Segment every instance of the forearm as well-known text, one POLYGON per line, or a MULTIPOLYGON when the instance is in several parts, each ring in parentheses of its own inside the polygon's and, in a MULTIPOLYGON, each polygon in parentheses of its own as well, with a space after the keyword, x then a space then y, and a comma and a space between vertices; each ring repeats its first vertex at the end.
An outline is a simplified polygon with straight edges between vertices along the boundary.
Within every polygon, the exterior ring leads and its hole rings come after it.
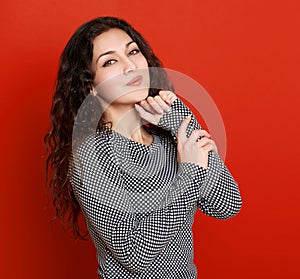
POLYGON ((179 127, 182 122, 187 116, 191 115, 191 119, 188 125, 186 132, 187 136, 189 137, 192 131, 197 129, 201 129, 200 125, 197 121, 191 110, 178 98, 172 103, 172 104, 169 112, 164 114, 163 115, 160 119, 158 125, 160 127, 171 132, 173 138, 176 138, 179 127))
MULTIPOLYGON (((222 161, 218 154, 209 151, 208 156, 208 163, 207 176, 204 183, 202 184, 198 202, 200 209, 207 215, 220 219, 226 219, 231 217, 238 213, 242 203, 238 186, 236 182, 222 161)), ((158 124, 161 127, 170 131, 174 138, 176 138, 179 126, 185 117, 190 114, 192 115, 191 120, 187 128, 187 136, 189 136, 193 130, 201 129, 201 127, 188 107, 178 98, 172 104, 170 112, 163 115, 158 124)))
POLYGON ((209 163, 207 177, 201 188, 201 191, 198 202, 198 205, 202 212, 212 217, 219 219, 227 219, 234 216, 239 212, 242 205, 242 202, 240 194, 237 183, 232 176, 229 171, 220 158, 218 154, 210 152, 209 155, 209 163))

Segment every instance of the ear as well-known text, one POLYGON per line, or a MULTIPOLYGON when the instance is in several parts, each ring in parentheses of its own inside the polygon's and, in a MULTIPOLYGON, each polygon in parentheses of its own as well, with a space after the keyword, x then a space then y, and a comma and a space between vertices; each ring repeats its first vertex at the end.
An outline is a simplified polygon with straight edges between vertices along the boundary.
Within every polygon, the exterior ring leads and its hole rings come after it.
POLYGON ((93 93, 94 98, 97 94, 97 92, 94 87, 94 86, 93 86, 90 92, 92 95, 93 93))
POLYGON ((101 96, 93 86, 90 92, 90 94, 92 94, 97 100, 103 109, 104 108, 108 106, 107 102, 101 97, 101 96))

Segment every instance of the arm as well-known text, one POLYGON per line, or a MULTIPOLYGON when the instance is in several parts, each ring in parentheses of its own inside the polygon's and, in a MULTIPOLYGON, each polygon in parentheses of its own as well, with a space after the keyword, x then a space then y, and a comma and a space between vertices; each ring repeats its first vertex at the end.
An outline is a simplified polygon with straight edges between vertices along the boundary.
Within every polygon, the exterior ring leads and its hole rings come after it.
POLYGON ((108 248, 115 256, 121 264, 132 272, 139 273, 146 269, 172 240, 182 226, 186 219, 186 215, 191 208, 196 203, 200 192, 200 186, 203 182, 206 176, 206 170, 190 163, 183 163, 179 165, 177 175, 170 185, 170 189, 160 209, 150 213, 140 222, 136 224, 126 193, 123 187, 123 182, 117 167, 113 162, 112 154, 107 147, 109 143, 101 144, 95 138, 96 144, 92 141, 90 141, 80 148, 74 157, 74 164, 72 180, 72 184, 76 195, 86 218, 87 223, 95 230, 106 244, 108 248))
MULTIPOLYGON (((202 212, 210 216, 220 219, 226 219, 235 215, 239 212, 242 202, 237 184, 217 153, 209 152, 208 155, 208 172, 204 183, 202 184, 200 194, 198 200, 198 205, 202 212)), ((158 126, 170 131, 175 140, 176 138, 179 126, 182 120, 187 116, 192 114, 191 120, 187 129, 187 137, 191 134, 193 130, 198 130, 202 128, 198 123, 195 117, 187 106, 178 98, 172 102, 171 109, 168 113, 163 114, 158 123, 158 126)))

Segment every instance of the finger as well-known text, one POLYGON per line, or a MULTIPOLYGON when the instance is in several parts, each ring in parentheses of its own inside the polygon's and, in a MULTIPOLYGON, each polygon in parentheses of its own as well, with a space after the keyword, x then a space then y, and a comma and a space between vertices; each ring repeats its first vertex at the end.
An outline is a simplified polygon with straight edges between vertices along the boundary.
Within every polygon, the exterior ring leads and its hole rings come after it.
POLYGON ((150 105, 146 100, 143 100, 139 102, 139 105, 143 107, 143 109, 144 109, 149 112, 155 114, 156 112, 150 105))
POLYGON ((207 131, 203 130, 194 130, 189 137, 189 141, 188 139, 187 144, 194 144, 196 142, 200 141, 200 139, 204 137, 206 138, 210 138, 210 136, 207 131))
POLYGON ((201 140, 197 142, 199 148, 201 148, 206 151, 213 151, 214 153, 218 153, 218 150, 216 145, 214 141, 207 138, 202 138, 201 140))
POLYGON ((139 104, 135 104, 135 108, 136 110, 143 119, 153 124, 155 124, 155 119, 153 114, 147 111, 141 106, 139 104))
POLYGON ((200 136, 204 136, 210 138, 211 136, 206 130, 200 129, 202 130, 198 130, 200 131, 199 134, 200 136))
POLYGON ((158 95, 154 97, 154 99, 160 106, 163 110, 164 111, 168 111, 170 107, 159 95, 158 95))
POLYGON ((212 151, 216 153, 218 153, 218 149, 216 144, 212 139, 213 150, 212 151))
POLYGON ((164 112, 160 105, 159 105, 153 97, 149 97, 148 96, 147 101, 154 111, 159 114, 163 114, 164 112))
MULTIPOLYGON (((187 145, 192 145, 197 144, 200 140, 200 136, 203 134, 201 130, 194 130, 191 134, 186 142, 187 145)), ((207 139, 209 138, 206 137, 202 137, 207 139)))
POLYGON ((170 105, 171 105, 171 98, 169 96, 169 92, 171 91, 167 91, 161 90, 159 93, 159 95, 164 101, 170 105))
POLYGON ((188 139, 186 135, 186 130, 191 119, 191 115, 189 116, 184 119, 183 120, 180 125, 178 129, 177 138, 177 139, 180 144, 184 144, 187 140, 188 139))
POLYGON ((171 91, 167 91, 161 90, 159 93, 159 94, 163 100, 169 104, 170 105, 172 105, 173 101, 178 97, 171 91))
POLYGON ((201 148, 204 150, 204 151, 208 153, 208 152, 213 151, 213 146, 209 144, 210 145, 207 145, 201 148))
POLYGON ((201 148, 207 145, 211 145, 212 147, 212 140, 206 137, 204 137, 200 139, 197 143, 199 148, 201 148))
POLYGON ((171 95, 167 96, 170 98, 172 104, 177 98, 177 97, 172 91, 171 95))

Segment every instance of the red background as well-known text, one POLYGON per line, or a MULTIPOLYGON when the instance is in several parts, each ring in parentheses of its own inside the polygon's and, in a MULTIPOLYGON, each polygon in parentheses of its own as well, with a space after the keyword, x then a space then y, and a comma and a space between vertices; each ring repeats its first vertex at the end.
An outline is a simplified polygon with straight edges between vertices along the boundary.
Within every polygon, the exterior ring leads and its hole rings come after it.
POLYGON ((97 278, 95 250, 92 243, 73 240, 70 235, 63 232, 59 222, 49 222, 54 213, 44 188, 44 148, 42 139, 49 126, 49 111, 59 56, 68 39, 78 26, 92 18, 104 15, 112 15, 124 18, 145 36, 166 67, 182 72, 195 79, 208 91, 220 110, 226 127, 228 144, 226 163, 239 184, 244 203, 241 213, 233 219, 226 221, 218 221, 198 213, 194 225, 195 239, 195 260, 201 279, 229 278, 300 278, 299 259, 299 217, 298 202, 300 195, 299 184, 299 105, 300 101, 299 70, 300 61, 299 26, 299 1, 239 0, 170 1, 143 1, 89 0, 63 1, 11 0, 1 4, 1 111, 1 191, 0 195, 1 217, 1 278, 56 278, 97 278))

